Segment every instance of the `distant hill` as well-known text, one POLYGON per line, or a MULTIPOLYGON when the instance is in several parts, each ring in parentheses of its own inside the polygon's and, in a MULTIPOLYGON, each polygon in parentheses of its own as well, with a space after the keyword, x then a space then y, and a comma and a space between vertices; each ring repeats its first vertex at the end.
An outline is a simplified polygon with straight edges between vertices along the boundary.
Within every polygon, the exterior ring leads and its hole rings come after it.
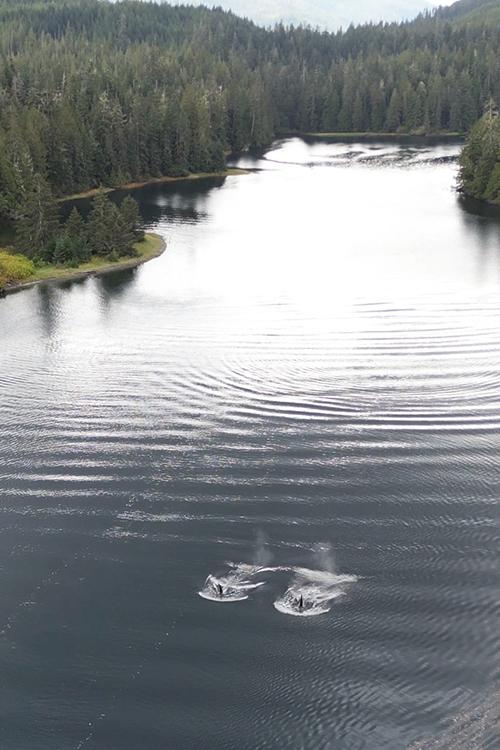
POLYGON ((460 0, 449 7, 441 8, 438 12, 438 16, 444 19, 452 21, 476 23, 486 23, 500 20, 500 0, 460 0))
MULTIPOLYGON (((262 25, 273 25, 278 22, 298 24, 307 24, 327 29, 347 28, 351 23, 358 24, 373 21, 399 21, 416 17, 421 12, 432 9, 435 4, 430 0, 181 0, 193 5, 205 4, 210 7, 217 6, 234 12, 238 15, 246 17, 262 25)), ((177 0, 164 0, 173 4, 178 4, 177 0)))

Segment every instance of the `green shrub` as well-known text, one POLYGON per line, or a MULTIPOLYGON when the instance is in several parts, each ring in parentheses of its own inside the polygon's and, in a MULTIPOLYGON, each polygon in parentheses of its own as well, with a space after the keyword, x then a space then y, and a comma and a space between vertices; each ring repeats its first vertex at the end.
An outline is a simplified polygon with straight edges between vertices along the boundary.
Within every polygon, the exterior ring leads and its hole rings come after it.
POLYGON ((30 278, 35 272, 35 267, 33 262, 28 258, 19 254, 14 255, 4 250, 0 250, 0 288, 8 284, 26 280, 30 278))
POLYGON ((186 177, 189 175, 189 171, 184 167, 180 165, 176 164, 170 167, 168 171, 169 176, 177 178, 186 177))
POLYGON ((130 258, 136 258, 140 256, 141 254, 139 250, 136 247, 132 246, 122 253, 123 257, 130 258))

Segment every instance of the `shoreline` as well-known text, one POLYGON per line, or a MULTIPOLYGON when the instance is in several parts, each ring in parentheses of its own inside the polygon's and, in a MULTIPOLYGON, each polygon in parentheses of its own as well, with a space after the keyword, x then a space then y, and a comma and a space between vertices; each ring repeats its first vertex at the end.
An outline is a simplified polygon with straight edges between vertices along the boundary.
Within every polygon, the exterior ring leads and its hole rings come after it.
POLYGON ((105 263, 91 267, 95 260, 75 268, 53 267, 46 267, 40 270, 43 274, 46 270, 48 275, 8 285, 0 289, 0 298, 37 286, 57 282, 77 281, 89 278, 107 275, 115 272, 134 269, 160 256, 165 252, 167 245, 166 240, 156 233, 148 232, 145 236, 145 240, 137 245, 149 242, 153 246, 145 249, 144 253, 136 257, 105 263))
POLYGON ((457 188, 458 195, 463 199, 474 203, 483 208, 495 209, 498 213, 500 210, 500 200, 497 202, 484 198, 475 196, 469 193, 464 189, 457 188))
POLYGON ((193 181, 212 178, 225 178, 230 176, 234 176, 250 174, 249 170, 243 169, 236 167, 228 167, 226 170, 218 172, 202 173, 194 173, 182 176, 176 177, 166 175, 164 176, 147 179, 143 181, 131 182, 114 186, 92 188, 86 191, 79 193, 61 197, 57 199, 57 203, 63 203, 88 199, 92 198, 99 194, 107 194, 123 190, 133 190, 155 184, 163 184, 172 182, 193 181))
POLYGON ((284 133, 283 137, 291 136, 307 138, 315 138, 348 139, 352 138, 363 139, 413 139, 418 138, 427 139, 454 139, 456 140, 465 138, 466 133, 454 132, 416 133, 380 132, 316 132, 306 132, 284 133))

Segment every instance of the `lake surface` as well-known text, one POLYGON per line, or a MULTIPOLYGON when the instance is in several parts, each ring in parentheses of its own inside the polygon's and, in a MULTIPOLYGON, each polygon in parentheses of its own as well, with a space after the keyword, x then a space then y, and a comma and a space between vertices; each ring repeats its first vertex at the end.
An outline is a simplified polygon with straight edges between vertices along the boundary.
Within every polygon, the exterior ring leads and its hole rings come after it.
POLYGON ((500 673, 500 225, 492 210, 478 215, 453 192, 458 144, 304 142, 294 138, 239 163, 256 171, 241 177, 151 186, 135 192, 146 222, 169 241, 167 253, 142 268, 82 282, 42 286, 0 300, 0 748, 6 750, 374 750, 499 748, 500 736, 498 689, 500 673))

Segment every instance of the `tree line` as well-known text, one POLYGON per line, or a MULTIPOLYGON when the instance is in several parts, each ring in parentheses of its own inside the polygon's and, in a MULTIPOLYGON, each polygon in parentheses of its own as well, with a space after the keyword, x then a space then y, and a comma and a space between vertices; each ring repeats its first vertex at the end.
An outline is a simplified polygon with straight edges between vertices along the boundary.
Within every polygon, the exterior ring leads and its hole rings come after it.
POLYGON ((118 207, 103 191, 94 197, 89 215, 85 218, 74 206, 65 222, 60 222, 58 214, 58 207, 46 183, 41 177, 37 176, 25 203, 19 207, 16 217, 17 243, 20 250, 32 258, 36 263, 75 266, 89 261, 93 256, 104 257, 111 261, 115 261, 122 257, 136 257, 139 253, 134 245, 144 239, 137 202, 129 196, 125 197, 118 207))
POLYGON ((125 0, 117 3, 91 0, 0 0, 0 222, 20 222, 28 196, 64 196, 98 186, 117 185, 166 174, 173 176, 223 170, 227 151, 266 147, 276 135, 291 132, 422 132, 467 131, 480 115, 490 96, 500 100, 500 22, 460 23, 456 12, 422 16, 412 23, 371 24, 333 33, 281 26, 266 30, 224 11, 125 0))
POLYGON ((459 188, 466 194, 478 199, 500 204, 500 117, 497 107, 491 99, 482 118, 474 125, 469 134, 466 145, 460 157, 459 188))

